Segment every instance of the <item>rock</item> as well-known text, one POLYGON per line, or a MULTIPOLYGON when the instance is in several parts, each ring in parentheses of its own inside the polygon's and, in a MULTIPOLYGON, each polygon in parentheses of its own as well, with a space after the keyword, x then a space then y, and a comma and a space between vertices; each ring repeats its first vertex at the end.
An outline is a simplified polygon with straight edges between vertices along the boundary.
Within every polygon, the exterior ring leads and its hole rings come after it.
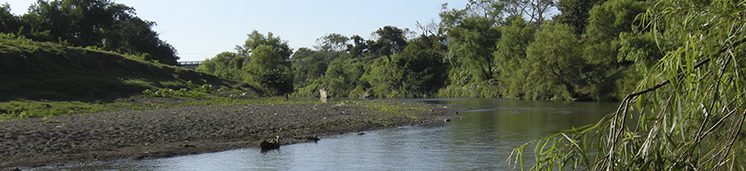
POLYGON ((364 132, 360 132, 356 135, 365 135, 365 133, 364 132))

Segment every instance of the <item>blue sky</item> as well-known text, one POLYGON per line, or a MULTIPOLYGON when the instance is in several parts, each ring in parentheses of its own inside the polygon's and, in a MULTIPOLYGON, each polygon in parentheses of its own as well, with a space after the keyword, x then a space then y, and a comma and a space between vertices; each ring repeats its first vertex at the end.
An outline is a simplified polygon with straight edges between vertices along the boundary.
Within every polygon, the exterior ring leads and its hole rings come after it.
MULTIPOLYGON (((212 1, 196 0, 115 0, 116 3, 121 3, 135 8, 138 16, 146 20, 154 21, 158 24, 154 29, 160 33, 160 38, 174 46, 178 51, 182 61, 199 61, 212 57, 221 52, 232 51, 235 46, 244 42, 251 31, 256 30, 264 34, 270 32, 288 42, 290 46, 296 50, 301 47, 312 47, 315 43, 315 39, 330 33, 337 33, 348 36, 356 34, 368 39, 373 31, 387 25, 391 25, 416 31, 416 22, 427 23, 433 20, 438 21, 442 3, 449 3, 449 8, 463 8, 468 0, 317 0, 313 1, 305 0, 216 0, 212 1)), ((19 15, 27 12, 30 5, 37 0, 1 0, 11 5, 12 13, 19 15)))

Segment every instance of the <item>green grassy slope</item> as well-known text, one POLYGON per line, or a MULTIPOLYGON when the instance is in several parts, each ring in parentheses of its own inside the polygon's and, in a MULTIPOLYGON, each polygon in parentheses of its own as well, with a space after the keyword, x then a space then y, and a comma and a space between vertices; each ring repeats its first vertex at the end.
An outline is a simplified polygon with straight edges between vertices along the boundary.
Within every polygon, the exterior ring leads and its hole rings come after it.
POLYGON ((154 63, 114 53, 81 48, 63 46, 58 44, 36 42, 25 40, 16 40, 0 39, 0 102, 5 102, 13 100, 55 100, 100 101, 109 100, 141 94, 145 89, 172 88, 176 89, 189 86, 189 81, 197 85, 205 83, 220 87, 228 87, 235 82, 218 78, 214 76, 172 66, 154 63))

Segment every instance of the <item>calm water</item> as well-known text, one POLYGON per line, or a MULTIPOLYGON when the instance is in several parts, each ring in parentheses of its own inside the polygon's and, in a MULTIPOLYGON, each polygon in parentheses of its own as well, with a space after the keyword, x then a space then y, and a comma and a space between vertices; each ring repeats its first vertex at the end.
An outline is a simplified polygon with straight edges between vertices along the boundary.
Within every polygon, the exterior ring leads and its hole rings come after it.
POLYGON ((91 165, 50 168, 41 168, 37 170, 172 170, 176 171, 193 170, 512 170, 506 161, 513 148, 539 137, 551 135, 553 131, 595 123, 603 116, 615 110, 618 103, 577 102, 555 102, 488 99, 434 99, 430 100, 419 100, 427 103, 450 104, 465 108, 457 115, 463 119, 447 123, 443 122, 373 131, 369 131, 364 135, 358 135, 354 133, 322 137, 317 143, 308 143, 283 146, 279 149, 263 153, 257 148, 248 148, 221 152, 134 161, 121 161, 91 165))

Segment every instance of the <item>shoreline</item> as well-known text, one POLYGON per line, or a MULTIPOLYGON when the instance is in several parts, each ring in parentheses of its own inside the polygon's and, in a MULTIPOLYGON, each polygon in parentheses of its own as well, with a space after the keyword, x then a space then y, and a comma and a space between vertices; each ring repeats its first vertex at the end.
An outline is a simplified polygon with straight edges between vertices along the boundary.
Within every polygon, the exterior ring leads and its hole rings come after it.
POLYGON ((23 169, 47 166, 58 166, 90 163, 103 161, 132 160, 214 152, 236 149, 258 147, 261 141, 279 136, 282 145, 308 142, 312 142, 314 137, 389 128, 393 127, 439 121, 452 118, 456 111, 454 107, 434 104, 390 102, 350 102, 354 104, 323 103, 319 104, 245 105, 225 106, 216 105, 204 106, 192 106, 168 109, 135 111, 127 110, 79 115, 56 116, 47 118, 27 118, 0 122, 0 144, 5 148, 0 151, 0 170, 23 169), (399 108, 392 113, 388 108, 399 108))

